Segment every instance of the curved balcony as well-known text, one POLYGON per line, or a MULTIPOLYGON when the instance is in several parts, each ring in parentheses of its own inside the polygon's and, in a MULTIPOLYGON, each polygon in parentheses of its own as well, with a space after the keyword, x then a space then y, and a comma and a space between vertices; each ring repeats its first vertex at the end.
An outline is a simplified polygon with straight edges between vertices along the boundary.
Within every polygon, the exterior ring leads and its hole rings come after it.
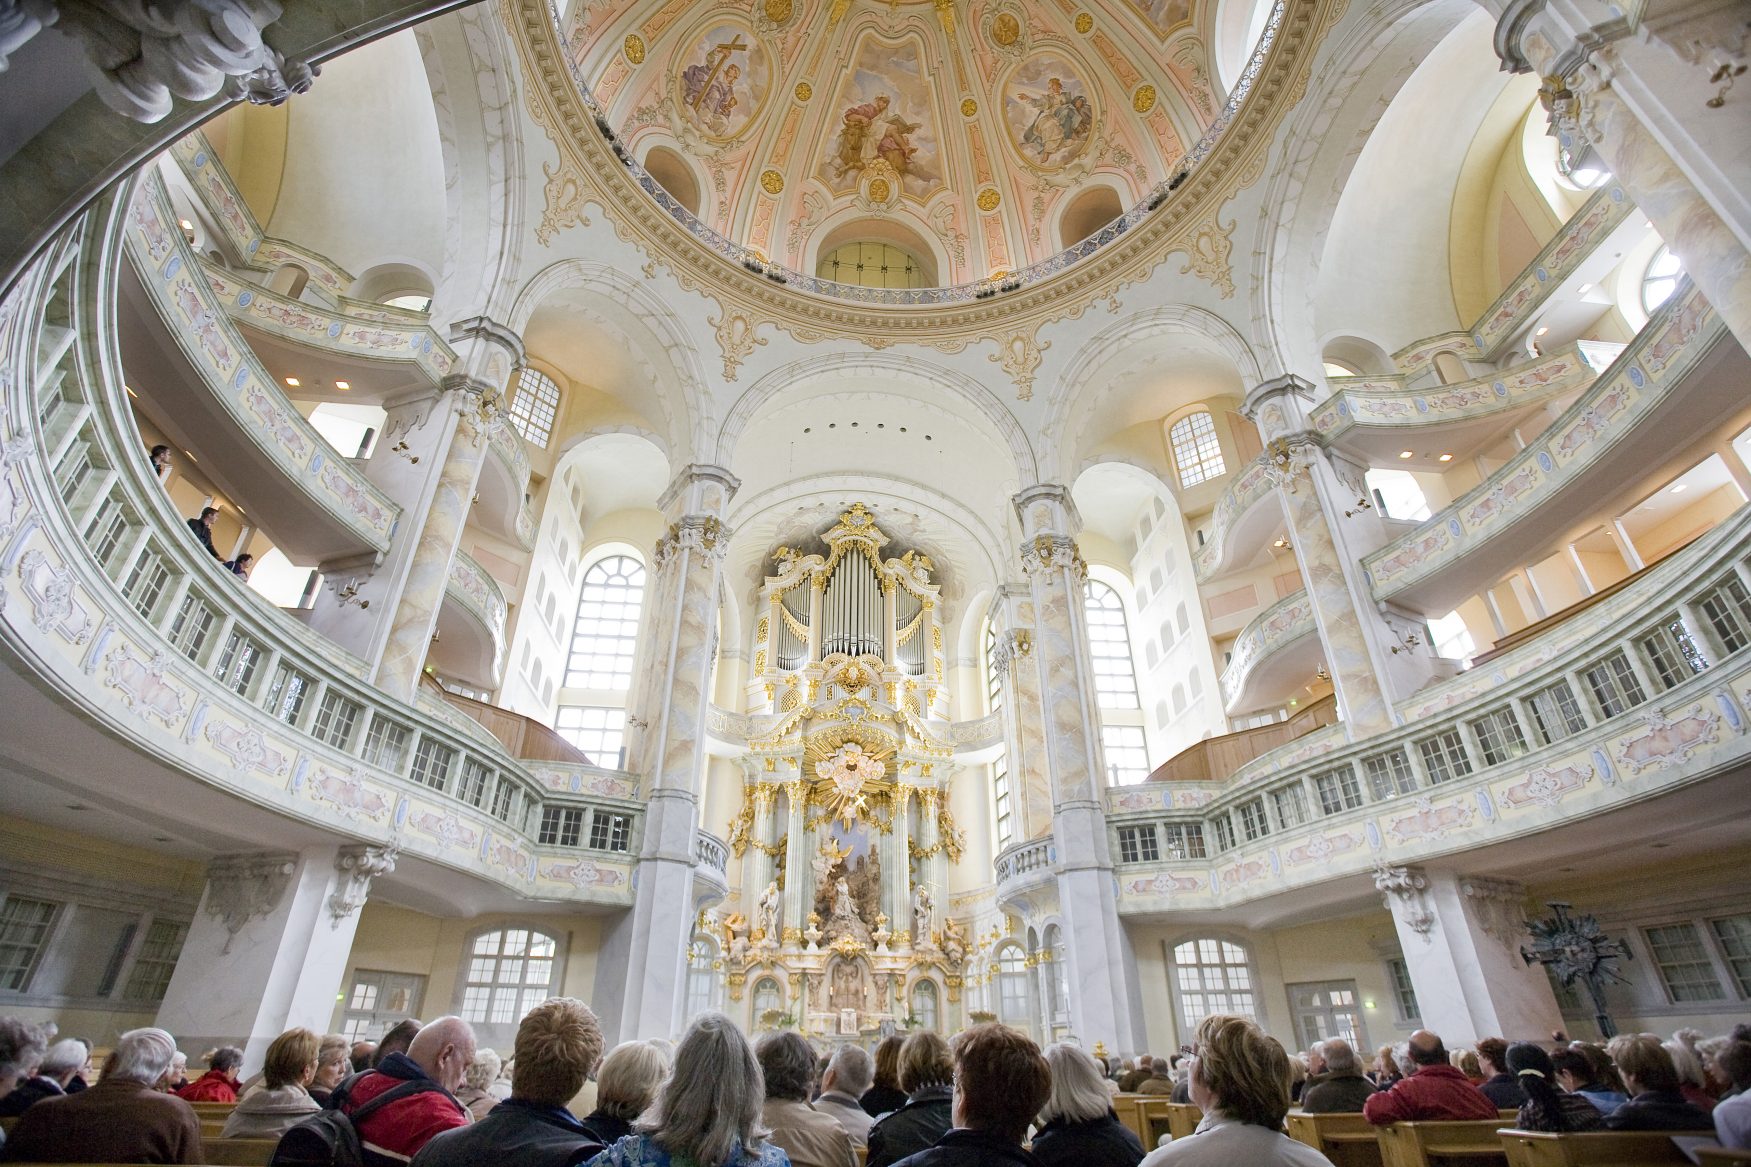
POLYGON ((1706 301, 1687 283, 1666 303, 1591 388, 1537 438, 1481 484, 1430 519, 1363 559, 1375 597, 1421 611, 1446 611, 1491 583, 1508 565, 1536 561, 1561 532, 1644 489, 1644 480, 1687 442, 1726 423, 1741 407, 1740 389, 1751 377, 1751 362, 1706 301))
POLYGON ((1212 511, 1209 536, 1192 557, 1198 583, 1208 583, 1236 567, 1246 557, 1259 549, 1266 537, 1284 520, 1279 507, 1261 505, 1272 501, 1275 481, 1267 454, 1261 454, 1233 477, 1212 511))
POLYGON ((532 472, 529 456, 523 439, 509 421, 500 416, 489 429, 489 457, 485 460, 477 487, 477 501, 470 517, 493 533, 516 543, 526 550, 533 550, 537 526, 537 520, 527 498, 532 472))
POLYGON ((997 905, 1005 911, 1026 913, 1048 907, 1056 901, 1056 846, 1051 836, 1013 844, 999 853, 994 862, 997 905))
POLYGON ((1250 763, 1213 791, 1210 783, 1154 783, 1109 796, 1122 913, 1141 916, 1233 905, 1292 890, 1362 878, 1374 864, 1418 863, 1587 822, 1588 831, 1546 836, 1536 845, 1547 863, 1567 854, 1599 854, 1648 837, 1650 799, 1660 798, 1659 822, 1731 822, 1751 812, 1751 786, 1741 780, 1751 765, 1751 511, 1750 507, 1608 597, 1466 674, 1432 686, 1399 707, 1400 729, 1351 743, 1338 725, 1303 737, 1250 763), (1199 826, 1209 857, 1124 862, 1123 854, 1162 854, 1161 838, 1192 824, 1199 826))
MULTIPOLYGON (((106 264, 106 283, 116 286, 122 327, 122 362, 156 421, 184 447, 199 447, 206 456, 201 468, 238 504, 259 515, 270 515, 274 541, 294 561, 311 562, 386 551, 401 509, 323 439, 288 400, 231 323, 177 226, 158 175, 150 172, 134 189, 121 234, 129 262, 107 267, 110 252, 100 252, 93 261, 106 264)), ((118 331, 104 318, 105 336, 118 331)), ((108 288, 95 301, 108 304, 108 288)))
POLYGON ((445 601, 438 612, 435 639, 428 653, 428 662, 442 674, 484 689, 496 689, 502 680, 506 635, 507 602, 495 578, 458 547, 452 559, 445 590, 445 601))
POLYGON ((416 706, 390 700, 358 678, 364 668, 215 568, 184 533, 143 464, 102 300, 124 229, 125 200, 110 199, 48 248, 0 309, 0 362, 15 373, 5 381, 0 469, 0 569, 17 579, 13 599, 0 609, 0 639, 10 660, 15 706, 34 710, 9 724, 8 757, 113 810, 157 822, 168 805, 190 822, 218 822, 249 837, 284 837, 289 823, 334 837, 395 844, 407 858, 527 897, 620 908, 629 904, 641 812, 633 777, 618 774, 613 793, 558 791, 506 752, 416 706), (69 752, 107 759, 102 766, 66 767, 69 752))
POLYGON ((1292 692, 1306 684, 1318 664, 1322 650, 1316 632, 1313 606, 1305 591, 1293 593, 1262 611, 1241 630, 1232 647, 1232 656, 1220 679, 1227 714, 1235 715, 1255 709, 1281 704, 1292 692))
POLYGON ((694 900, 697 908, 703 908, 722 901, 728 895, 728 873, 729 851, 726 843, 711 833, 701 830, 696 835, 694 872, 695 886, 694 900))

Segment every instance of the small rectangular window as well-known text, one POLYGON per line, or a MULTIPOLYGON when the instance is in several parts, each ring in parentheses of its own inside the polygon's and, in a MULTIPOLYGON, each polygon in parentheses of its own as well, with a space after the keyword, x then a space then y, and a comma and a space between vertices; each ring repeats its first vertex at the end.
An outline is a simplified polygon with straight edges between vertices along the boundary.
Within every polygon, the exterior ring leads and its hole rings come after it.
POLYGON ((467 804, 478 808, 482 806, 493 774, 492 769, 476 759, 469 759, 465 762, 456 797, 467 804))
POLYGON ((548 806, 543 808, 537 840, 539 844, 574 847, 578 845, 582 834, 583 812, 581 808, 548 806))
POLYGON ((1128 785, 1141 782, 1147 778, 1150 770, 1144 731, 1141 726, 1103 724, 1101 728, 1102 745, 1110 785, 1128 785))
POLYGON ((1565 679, 1531 694, 1529 704, 1538 736, 1544 744, 1551 744, 1586 729, 1586 721, 1573 691, 1565 679))
POLYGON ((1408 755, 1402 750, 1393 750, 1386 753, 1365 757, 1363 763, 1373 797, 1380 800, 1411 793, 1416 789, 1416 779, 1409 762, 1408 755))
POLYGON ((1666 689, 1672 688, 1708 668, 1708 662, 1689 634, 1680 617, 1671 615, 1638 642, 1661 686, 1666 689))
POLYGON ((456 756, 456 751, 431 737, 422 737, 416 751, 411 776, 413 780, 442 792, 448 785, 450 773, 456 756))
POLYGON ((1246 841, 1251 842, 1270 834, 1270 827, 1262 799, 1253 799, 1240 805, 1235 809, 1242 838, 1246 841))
POLYGON ((557 711, 554 729, 589 757, 594 764, 617 769, 624 764, 626 712, 623 708, 592 706, 561 706, 557 711))
POLYGON ((1413 1023, 1421 1020, 1420 1009, 1409 973, 1407 961, 1402 958, 1389 958, 1386 962, 1390 977, 1398 1020, 1402 1023, 1413 1023))
POLYGON ((993 762, 994 807, 997 837, 999 850, 1007 848, 1012 840, 1012 814, 1010 785, 1007 767, 1006 752, 1001 752, 993 762))
POLYGON ((187 933, 187 925, 175 921, 154 919, 137 953, 123 996, 130 1001, 157 1002, 162 1000, 170 982, 187 933))
POLYGON ((1269 795, 1280 829, 1289 829, 1304 823, 1310 818, 1305 788, 1298 782, 1269 791, 1269 795))
POLYGON ((1687 921, 1645 929, 1645 937, 1672 1003, 1723 1000, 1726 995, 1716 976, 1714 968, 1695 925, 1687 921))
POLYGON ((1463 740, 1456 729, 1450 729, 1430 738, 1420 740, 1417 744, 1431 783, 1440 783, 1469 775, 1472 769, 1470 760, 1465 751, 1463 740))
POLYGON ((631 819, 628 815, 596 809, 592 811, 590 829, 589 845, 592 849, 616 852, 629 851, 631 819))
POLYGON ((123 594, 131 603, 138 614, 148 621, 153 619, 157 604, 170 578, 170 572, 150 547, 142 550, 122 588, 123 594))
POLYGON ((318 710, 312 732, 315 737, 338 749, 345 751, 351 748, 359 719, 363 713, 363 706, 345 697, 337 690, 331 689, 324 694, 318 710))
POLYGON ((267 708, 272 716, 286 724, 295 726, 299 724, 311 690, 314 683, 312 678, 288 665, 282 664, 277 670, 268 695, 267 708))
POLYGON ((229 636, 215 665, 214 675, 221 685, 238 695, 246 695, 262 660, 265 656, 265 647, 244 633, 233 631, 229 636))
POLYGON ((1118 828, 1118 837, 1120 849, 1120 861, 1126 863, 1153 862, 1161 857, 1155 824, 1124 826, 1118 828))
POLYGON ((1700 606, 1726 653, 1734 653, 1751 643, 1751 592, 1735 577, 1731 577, 1701 597, 1700 606))
POLYGON ((380 714, 374 714, 369 725, 361 758, 368 763, 393 773, 400 773, 406 765, 408 744, 411 738, 411 729, 380 714))
POLYGON ((1230 815, 1225 812, 1214 816, 1209 820, 1213 833, 1218 853, 1226 852, 1234 847, 1235 843, 1234 831, 1230 815))
POLYGON ((558 386, 552 378, 535 368, 526 366, 519 375, 517 387, 508 412, 509 420, 525 440, 538 447, 545 448, 548 443, 557 414, 560 398, 558 386))
POLYGON ((1486 765, 1499 765, 1527 753, 1527 746, 1518 721, 1511 707, 1503 706, 1488 711, 1468 723, 1478 743, 1486 765))
POLYGON ((1751 915, 1742 914, 1710 920, 1710 926, 1730 968, 1738 994, 1742 997, 1751 998, 1751 915))
POLYGON ((1197 823, 1165 823, 1167 854, 1170 858, 1178 860, 1207 858, 1206 847, 1202 825, 1197 823))
POLYGON ((55 902, 8 895, 0 906, 0 989, 21 993, 28 988, 31 975, 46 943, 58 906, 55 902))
POLYGON ((502 821, 510 822, 515 806, 517 791, 513 781, 501 777, 493 798, 492 815, 502 821))
POLYGON ((169 641, 190 660, 197 660, 217 619, 217 613, 198 596, 192 593, 185 596, 172 622, 168 635, 169 641))
POLYGON ((1353 766, 1344 767, 1317 775, 1313 780, 1319 797, 1322 814, 1331 815, 1362 806, 1364 800, 1353 766))
POLYGON ((115 552, 128 528, 122 502, 112 497, 104 502, 87 527, 86 540, 92 551, 93 561, 107 572, 109 561, 115 552))
POLYGON ((1629 661, 1622 651, 1616 651, 1585 671, 1584 677, 1597 705, 1602 719, 1615 717, 1645 702, 1646 697, 1629 661))

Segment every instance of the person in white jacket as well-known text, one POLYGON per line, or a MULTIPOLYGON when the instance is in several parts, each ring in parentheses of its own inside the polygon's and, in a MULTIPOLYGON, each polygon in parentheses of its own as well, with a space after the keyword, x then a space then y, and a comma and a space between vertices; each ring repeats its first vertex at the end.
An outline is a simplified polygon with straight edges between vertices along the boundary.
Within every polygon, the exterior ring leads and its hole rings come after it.
POLYGON ((321 1108, 307 1089, 316 1076, 321 1038, 310 1029, 296 1028, 279 1035, 268 1047, 264 1061, 262 1085, 244 1095, 227 1118, 221 1138, 249 1137, 254 1138, 276 1137, 321 1108))

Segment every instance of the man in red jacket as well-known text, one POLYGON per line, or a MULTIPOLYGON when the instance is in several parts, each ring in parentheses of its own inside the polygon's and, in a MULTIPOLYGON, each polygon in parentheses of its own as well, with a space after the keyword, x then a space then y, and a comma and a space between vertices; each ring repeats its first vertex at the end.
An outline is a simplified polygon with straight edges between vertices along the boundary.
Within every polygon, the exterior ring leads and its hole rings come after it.
POLYGON ((372 1069, 341 1083, 331 1097, 331 1104, 349 1115, 380 1095, 409 1082, 427 1082, 428 1088, 387 1103, 356 1125, 367 1167, 402 1167, 437 1134, 471 1123, 469 1112, 452 1094, 460 1086, 476 1051, 476 1040, 470 1024, 455 1016, 439 1018, 418 1031, 406 1053, 391 1052, 372 1069))
POLYGON ((1450 1065, 1441 1038, 1427 1031, 1419 1030, 1409 1038, 1409 1057, 1417 1067, 1414 1074, 1395 1083, 1389 1090, 1371 1095, 1364 1103, 1363 1115, 1370 1124, 1387 1125, 1401 1121, 1454 1121, 1498 1118, 1498 1108, 1461 1071, 1450 1065))

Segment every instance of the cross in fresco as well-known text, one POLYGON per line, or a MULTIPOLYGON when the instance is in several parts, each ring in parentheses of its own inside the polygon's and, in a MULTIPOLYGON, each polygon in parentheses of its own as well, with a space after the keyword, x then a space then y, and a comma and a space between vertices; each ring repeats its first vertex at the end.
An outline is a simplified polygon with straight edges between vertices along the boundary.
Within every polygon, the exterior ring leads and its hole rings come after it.
POLYGON ((1615 961, 1633 956, 1623 942, 1606 937, 1595 917, 1589 914, 1573 917, 1569 915, 1572 905, 1562 902, 1551 902, 1546 905, 1555 913, 1551 918, 1529 922, 1527 928, 1534 938, 1531 947, 1522 946, 1520 952, 1527 965, 1537 962, 1548 966, 1566 989, 1578 980, 1584 983, 1595 1009, 1595 1019, 1604 1038, 1614 1037, 1618 1031, 1608 1012, 1603 988, 1608 981, 1629 982, 1615 970, 1615 961))
POLYGON ((746 51, 748 44, 737 34, 728 42, 720 42, 711 49, 709 55, 711 62, 710 70, 704 82, 692 98, 691 104, 696 110, 734 51, 746 51))

